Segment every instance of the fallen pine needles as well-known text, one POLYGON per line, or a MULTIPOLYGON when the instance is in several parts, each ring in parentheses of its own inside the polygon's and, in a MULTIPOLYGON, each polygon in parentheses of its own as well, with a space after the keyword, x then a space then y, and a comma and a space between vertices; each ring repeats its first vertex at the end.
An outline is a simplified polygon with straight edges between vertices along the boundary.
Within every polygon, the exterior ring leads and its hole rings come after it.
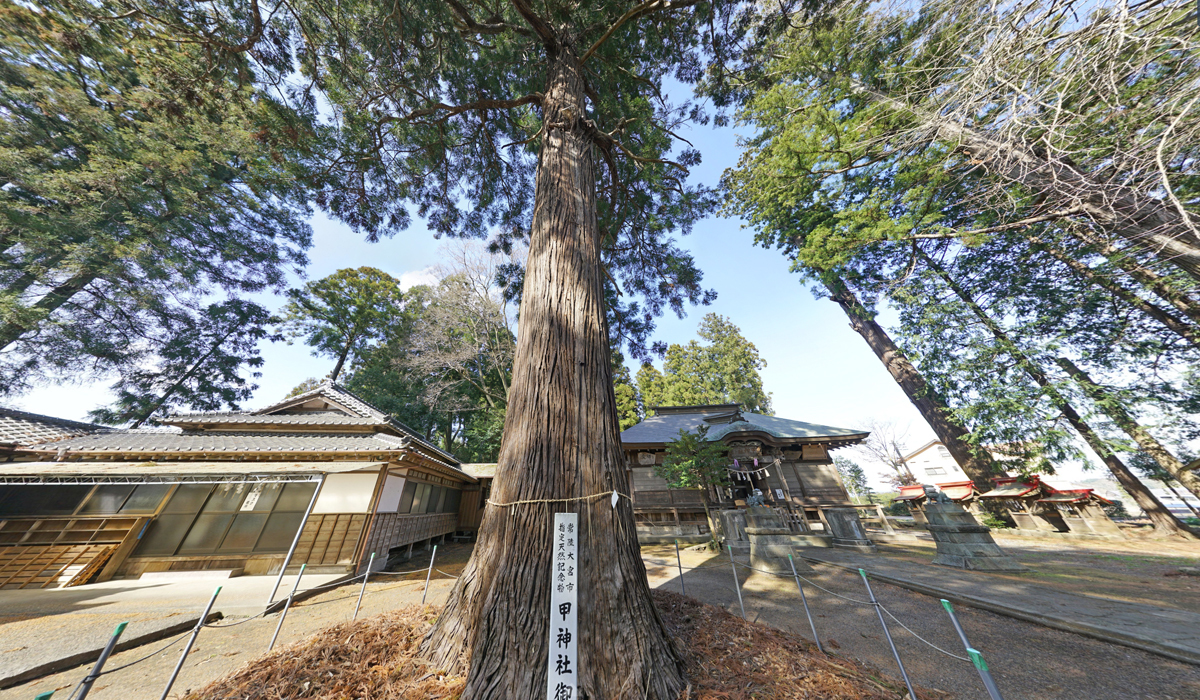
MULTIPOLYGON (((333 625, 301 641, 262 656, 231 675, 187 695, 185 700, 265 700, 300 699, 331 700, 383 700, 419 698, 430 700, 453 700, 459 697, 465 679, 446 674, 418 657, 419 644, 437 615, 429 608, 408 607, 362 620, 333 625)), ((751 623, 720 609, 671 592, 653 591, 654 600, 687 663, 688 685, 680 700, 898 700, 904 696, 903 686, 848 658, 825 656, 805 639, 759 624, 751 623)), ((945 698, 942 692, 918 691, 922 700, 945 698)))

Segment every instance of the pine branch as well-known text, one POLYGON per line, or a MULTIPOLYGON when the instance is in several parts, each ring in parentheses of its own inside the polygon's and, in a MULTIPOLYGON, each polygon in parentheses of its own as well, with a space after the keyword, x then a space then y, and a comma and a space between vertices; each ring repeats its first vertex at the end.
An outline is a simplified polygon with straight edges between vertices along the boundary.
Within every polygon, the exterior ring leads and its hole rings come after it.
POLYGON ((698 4, 700 0, 646 0, 623 14, 585 53, 581 58, 579 62, 584 63, 622 26, 628 22, 650 13, 662 11, 667 11, 692 6, 698 4))
POLYGON ((441 113, 441 117, 435 121, 440 122, 452 117, 469 111, 490 109, 503 110, 531 104, 540 105, 545 96, 541 93, 534 93, 520 98, 508 100, 484 99, 462 105, 448 105, 440 102, 426 108, 415 110, 406 115, 399 117, 384 117, 380 122, 385 123, 402 121, 406 122, 441 113))
POLYGON ((473 19, 466 7, 455 0, 444 0, 461 22, 460 31, 467 33, 491 35, 499 35, 509 31, 528 36, 532 34, 528 29, 511 25, 501 21, 492 21, 478 22, 473 19))

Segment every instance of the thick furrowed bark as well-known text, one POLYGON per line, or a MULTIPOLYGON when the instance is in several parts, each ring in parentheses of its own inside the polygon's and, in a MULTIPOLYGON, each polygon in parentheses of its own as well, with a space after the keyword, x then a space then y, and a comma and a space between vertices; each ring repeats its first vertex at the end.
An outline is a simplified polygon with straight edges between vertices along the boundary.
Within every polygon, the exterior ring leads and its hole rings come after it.
POLYGON ((990 478, 1000 474, 990 457, 981 450, 975 450, 965 439, 969 432, 956 421, 947 407, 940 403, 930 390, 924 378, 918 370, 840 278, 835 277, 825 283, 833 301, 839 304, 849 319, 852 327, 868 344, 959 465, 981 491, 990 490, 994 485, 990 478))
MULTIPOLYGON (((544 105, 545 136, 538 166, 534 216, 520 315, 517 349, 502 446, 491 501, 498 503, 532 500, 581 498, 610 491, 629 494, 612 387, 597 230, 592 146, 579 121, 584 112, 583 79, 577 57, 564 47, 552 61, 544 105)), ((579 698, 602 700, 625 698, 675 699, 682 686, 683 665, 651 602, 629 499, 621 498, 615 510, 608 496, 586 500, 487 507, 473 557, 455 586, 443 614, 425 642, 425 654, 442 668, 468 668, 463 700, 530 699, 545 697, 553 512, 579 512, 579 698)))

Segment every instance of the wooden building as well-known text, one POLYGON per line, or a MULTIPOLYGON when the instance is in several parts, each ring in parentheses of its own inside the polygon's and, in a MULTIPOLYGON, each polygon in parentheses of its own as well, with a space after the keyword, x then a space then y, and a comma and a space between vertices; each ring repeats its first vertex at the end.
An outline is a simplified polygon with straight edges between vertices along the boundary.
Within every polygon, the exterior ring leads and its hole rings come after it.
POLYGON ((46 587, 137 576, 147 572, 223 569, 248 574, 269 574, 301 566, 331 572, 361 571, 373 551, 380 566, 392 550, 456 532, 463 489, 477 486, 478 480, 462 471, 456 459, 423 439, 418 434, 336 384, 329 383, 253 413, 203 413, 171 416, 160 429, 112 430, 86 424, 58 425, 70 434, 11 442, 7 462, 0 462, 0 588, 46 587))
POLYGON ((775 506, 800 521, 821 521, 823 508, 849 506, 852 502, 829 456, 832 449, 860 443, 869 433, 742 411, 740 404, 657 407, 654 415, 622 432, 621 437, 627 461, 639 533, 645 540, 654 537, 696 538, 708 534, 702 489, 671 489, 654 472, 654 465, 662 464, 667 444, 678 438, 681 429, 692 433, 702 426, 708 426, 708 440, 721 442, 730 448, 731 487, 712 489, 708 498, 717 509, 742 508, 755 489, 761 491, 766 505, 775 506))
POLYGON ((1026 478, 1016 477, 995 478, 996 488, 980 495, 980 499, 998 502, 1020 531, 1048 533, 1069 533, 1077 535, 1093 535, 1107 537, 1124 537, 1123 533, 1102 508, 1112 502, 1094 493, 1093 489, 1066 485, 1052 486, 1034 475, 1026 478))

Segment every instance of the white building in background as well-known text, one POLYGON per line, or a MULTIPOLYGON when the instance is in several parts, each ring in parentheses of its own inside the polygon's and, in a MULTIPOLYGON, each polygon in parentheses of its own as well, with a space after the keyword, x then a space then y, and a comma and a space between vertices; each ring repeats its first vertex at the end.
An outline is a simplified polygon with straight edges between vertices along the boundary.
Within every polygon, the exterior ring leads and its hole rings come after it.
POLYGON ((946 447, 938 440, 933 440, 903 457, 904 462, 917 480, 923 483, 944 483, 957 482, 970 479, 951 455, 946 447))
POLYGON ((1180 518, 1195 517, 1195 513, 1192 509, 1200 509, 1200 499, 1181 486, 1176 486, 1175 491, 1165 488, 1150 488, 1151 492, 1155 495, 1171 513, 1180 518))

